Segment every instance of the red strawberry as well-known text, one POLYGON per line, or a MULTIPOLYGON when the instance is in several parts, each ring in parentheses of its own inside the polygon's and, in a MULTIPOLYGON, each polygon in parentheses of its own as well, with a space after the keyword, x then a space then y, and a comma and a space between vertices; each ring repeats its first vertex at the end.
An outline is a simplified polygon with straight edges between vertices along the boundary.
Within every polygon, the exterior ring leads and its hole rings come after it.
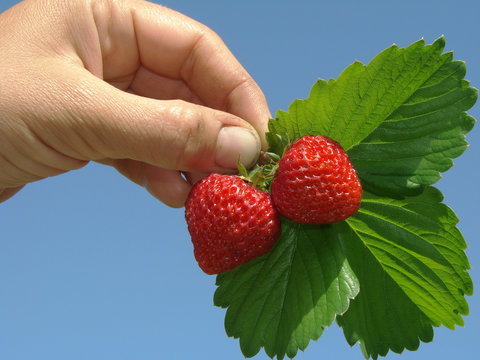
POLYGON ((251 186, 237 176, 213 174, 198 182, 191 191, 185 205, 186 210, 185 215, 194 248, 194 255, 201 269, 208 274, 215 274, 230 270, 257 257, 264 255, 273 247, 281 232, 278 212, 274 207, 269 194, 251 186))
POLYGON ((362 191, 360 182, 348 156, 340 144, 329 138, 322 136, 304 136, 293 143, 292 147, 286 152, 280 161, 277 173, 271 185, 271 196, 280 214, 300 223, 311 224, 327 224, 337 222, 345 219, 356 213, 360 206, 362 191))

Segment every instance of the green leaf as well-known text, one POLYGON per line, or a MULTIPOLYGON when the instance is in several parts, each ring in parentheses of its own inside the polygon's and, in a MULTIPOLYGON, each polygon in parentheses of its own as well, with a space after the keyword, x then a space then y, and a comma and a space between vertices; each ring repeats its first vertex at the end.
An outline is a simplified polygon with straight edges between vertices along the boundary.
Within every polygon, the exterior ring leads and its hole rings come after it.
POLYGON ((465 112, 475 104, 478 96, 478 90, 469 86, 465 79, 466 67, 462 61, 453 61, 453 52, 442 54, 446 41, 442 37, 426 47, 422 39, 406 48, 390 47, 379 54, 366 66, 357 61, 344 71, 337 80, 319 80, 313 87, 307 99, 293 101, 287 112, 279 110, 276 119, 270 119, 267 137, 272 151, 280 154, 283 148, 282 139, 287 139, 291 142, 304 135, 324 135, 338 141, 348 153, 366 189, 372 192, 397 198, 421 193, 424 187, 435 183, 441 178, 440 173, 449 169, 453 164, 452 159, 462 154, 468 146, 464 135, 474 127, 475 120, 465 112))
POLYGON ((440 179, 440 172, 446 172, 453 164, 452 159, 461 155, 468 146, 464 135, 473 128, 475 120, 464 112, 474 105, 479 92, 468 85, 467 81, 463 80, 466 70, 465 63, 458 61, 452 61, 452 54, 448 53, 441 56, 443 64, 422 86, 363 141, 348 152, 349 156, 357 171, 364 187, 375 193, 398 197, 417 194, 423 191, 424 185, 432 185, 440 179))
POLYGON ((365 356, 375 358, 386 355, 389 350, 399 353, 405 349, 416 350, 421 341, 427 342, 433 339, 433 327, 443 325, 450 329, 463 324, 462 316, 469 314, 465 296, 473 293, 472 282, 467 272, 469 265, 464 251, 466 244, 456 225, 458 220, 453 211, 442 203, 443 197, 439 191, 431 187, 467 147, 464 135, 474 127, 475 120, 465 113, 476 103, 478 93, 464 78, 466 71, 464 62, 454 61, 452 53, 442 53, 446 43, 443 37, 428 46, 421 40, 405 48, 392 46, 382 52, 367 65, 356 62, 343 71, 337 80, 317 80, 307 99, 294 101, 286 111, 278 110, 275 119, 270 119, 267 139, 271 152, 281 156, 288 145, 303 135, 324 135, 338 141, 348 153, 360 177, 365 192, 358 214, 345 221, 327 226, 306 226, 283 220, 283 235, 270 254, 217 277, 216 305, 228 308, 225 323, 228 335, 239 338, 243 354, 253 357, 263 346, 270 357, 293 357, 299 349, 305 349, 311 339, 318 339, 335 318, 343 329, 348 342, 352 345, 358 342, 365 356))
POLYGON ((318 134, 326 136, 338 141, 346 151, 358 144, 404 103, 438 71, 446 61, 446 57, 441 55, 446 41, 441 37, 432 44, 425 46, 424 40, 420 40, 405 48, 398 48, 395 44, 379 54, 366 66, 357 61, 344 70, 337 80, 319 80, 313 87, 307 99, 294 101, 286 112, 280 110, 270 122, 268 138, 275 153, 279 143, 277 134, 292 141, 304 135, 313 135, 318 134))
POLYGON ((416 350, 419 346, 419 341, 430 342, 433 337, 433 330, 429 320, 405 294, 386 272, 368 249, 354 233, 350 233, 347 242, 349 256, 355 264, 354 268, 361 285, 361 290, 345 315, 337 318, 337 322, 343 329, 348 343, 352 346, 359 342, 362 351, 366 358, 371 357, 375 359, 380 355, 385 356, 391 348, 395 353, 401 353, 403 349, 416 350))
POLYGON ((400 200, 390 199, 365 193, 361 208, 356 215, 346 220, 344 228, 340 234, 350 265, 360 281, 361 292, 345 315, 337 320, 343 328, 348 342, 352 345, 358 341, 366 357, 376 358, 387 353, 389 349, 399 353, 405 348, 412 350, 418 348, 419 340, 432 341, 432 326, 443 325, 451 329, 458 325, 463 325, 462 315, 468 315, 468 305, 464 296, 473 294, 473 285, 467 271, 470 267, 464 251, 466 243, 456 226, 458 219, 451 209, 440 202, 444 199, 436 188, 428 187, 421 195, 400 200))
POLYGON ((299 349, 304 350, 311 339, 318 339, 325 328, 331 325, 337 315, 346 312, 351 298, 356 296, 359 290, 358 283, 348 264, 334 225, 330 226, 306 226, 282 218, 282 236, 269 254, 234 269, 217 277, 218 288, 215 293, 214 304, 227 309, 225 327, 228 335, 240 339, 240 346, 245 357, 252 357, 263 347, 269 356, 281 359, 285 356, 294 357, 299 349))

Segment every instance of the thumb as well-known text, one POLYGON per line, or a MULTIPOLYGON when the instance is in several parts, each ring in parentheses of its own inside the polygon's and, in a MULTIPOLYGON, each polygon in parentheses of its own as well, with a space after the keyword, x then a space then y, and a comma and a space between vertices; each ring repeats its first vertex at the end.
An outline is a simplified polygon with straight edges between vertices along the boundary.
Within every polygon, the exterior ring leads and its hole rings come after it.
POLYGON ((260 153, 261 142, 258 134, 249 123, 231 114, 179 100, 164 101, 138 96, 118 89, 91 75, 84 73, 70 80, 63 78, 62 86, 50 87, 54 91, 55 101, 48 101, 54 109, 47 109, 49 120, 36 132, 42 132, 42 139, 55 149, 68 156, 83 160, 122 159, 132 159, 163 168, 185 171, 222 172, 236 168, 239 160, 248 168, 255 163, 260 153), (63 120, 57 122, 59 116, 63 120))

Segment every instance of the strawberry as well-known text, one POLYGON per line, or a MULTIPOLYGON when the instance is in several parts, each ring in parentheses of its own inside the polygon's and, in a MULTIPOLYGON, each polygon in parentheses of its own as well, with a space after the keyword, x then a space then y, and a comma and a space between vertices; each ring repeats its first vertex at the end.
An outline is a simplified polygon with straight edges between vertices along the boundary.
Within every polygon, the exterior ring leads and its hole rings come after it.
POLYGON ((362 191, 362 187, 355 170, 348 156, 339 143, 327 137, 316 135, 318 136, 304 136, 296 141, 280 160, 277 172, 271 186, 271 196, 280 214, 297 222, 307 224, 327 224, 337 222, 345 219, 356 213, 360 206, 362 191))
POLYGON ((196 183, 188 196, 185 206, 185 215, 194 248, 194 255, 201 269, 208 274, 216 274, 230 270, 239 265, 265 254, 273 247, 281 232, 279 216, 268 193, 261 191, 250 185, 237 176, 213 174, 196 183))

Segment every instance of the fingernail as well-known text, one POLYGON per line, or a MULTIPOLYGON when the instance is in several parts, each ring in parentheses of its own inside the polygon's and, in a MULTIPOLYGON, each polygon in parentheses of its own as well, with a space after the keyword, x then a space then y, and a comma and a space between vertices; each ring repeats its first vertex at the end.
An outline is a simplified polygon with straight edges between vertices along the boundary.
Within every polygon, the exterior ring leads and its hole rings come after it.
POLYGON ((244 128, 229 126, 221 129, 218 135, 216 153, 216 164, 221 167, 235 169, 237 167, 239 160, 246 168, 253 166, 258 158, 260 152, 261 146, 259 138, 254 132, 244 128))

